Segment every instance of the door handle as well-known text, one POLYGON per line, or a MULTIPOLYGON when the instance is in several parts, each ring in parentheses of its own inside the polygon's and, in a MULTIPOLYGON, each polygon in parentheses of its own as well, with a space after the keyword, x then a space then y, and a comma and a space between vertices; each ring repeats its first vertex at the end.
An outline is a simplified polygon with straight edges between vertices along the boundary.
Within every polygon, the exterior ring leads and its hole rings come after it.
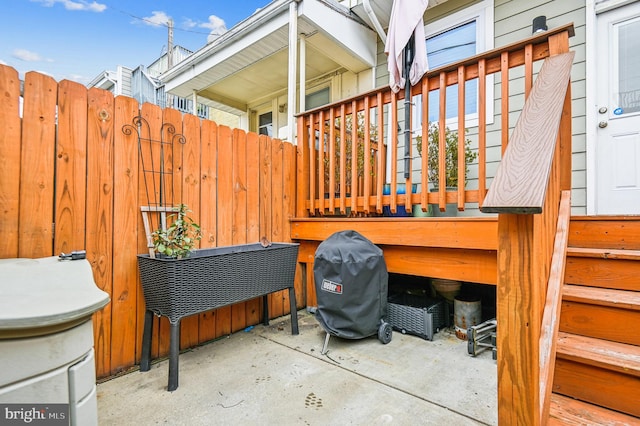
POLYGON ((598 124, 599 128, 606 128, 608 124, 606 121, 602 121, 598 124))

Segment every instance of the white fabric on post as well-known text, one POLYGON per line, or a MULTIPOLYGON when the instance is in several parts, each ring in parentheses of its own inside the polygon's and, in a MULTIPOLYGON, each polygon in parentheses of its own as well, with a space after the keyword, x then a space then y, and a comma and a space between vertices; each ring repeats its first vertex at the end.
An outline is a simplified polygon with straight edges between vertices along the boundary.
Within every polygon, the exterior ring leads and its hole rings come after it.
POLYGON ((388 56, 389 84, 393 92, 397 92, 405 86, 405 80, 403 73, 403 50, 413 32, 415 36, 415 55, 409 73, 409 82, 414 86, 422 77, 428 68, 426 52, 426 44, 424 30, 423 15, 428 5, 429 0, 394 0, 390 20, 385 48, 385 52, 388 56))

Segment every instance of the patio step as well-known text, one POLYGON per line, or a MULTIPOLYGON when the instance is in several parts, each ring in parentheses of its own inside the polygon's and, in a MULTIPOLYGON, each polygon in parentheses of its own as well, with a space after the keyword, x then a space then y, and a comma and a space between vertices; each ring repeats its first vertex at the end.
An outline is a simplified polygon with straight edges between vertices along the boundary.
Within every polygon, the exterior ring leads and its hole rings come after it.
POLYGON ((633 376, 640 378, 640 351, 637 346, 608 341, 565 333, 560 332, 558 336, 557 347, 557 357, 563 359, 569 360, 620 373, 633 376))
POLYGON ((605 249, 599 248, 583 248, 569 247, 567 251, 567 261, 565 273, 565 283, 594 287, 619 289, 620 290, 640 290, 638 279, 640 275, 640 250, 605 249))
POLYGON ((627 290, 606 289, 594 287, 571 285, 565 285, 563 289, 563 296, 560 320, 560 331, 585 336, 640 346, 640 330, 636 330, 640 324, 640 292, 627 290))
POLYGON ((553 393, 567 395, 585 402, 605 407, 631 415, 640 417, 640 406, 637 398, 640 393, 640 350, 638 346, 602 340, 595 338, 574 335, 566 333, 559 333, 557 345, 553 393))
POLYGON ((579 426, 590 425, 613 426, 633 425, 639 423, 640 419, 601 407, 561 395, 553 394, 551 400, 549 425, 558 425, 579 426))

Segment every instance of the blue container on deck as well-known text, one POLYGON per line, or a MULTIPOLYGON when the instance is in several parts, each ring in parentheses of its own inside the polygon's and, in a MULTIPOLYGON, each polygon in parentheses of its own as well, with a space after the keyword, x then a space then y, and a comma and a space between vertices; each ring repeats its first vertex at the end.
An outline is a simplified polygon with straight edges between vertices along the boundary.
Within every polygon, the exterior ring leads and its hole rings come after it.
MULTIPOLYGON (((383 206, 383 216, 388 217, 408 217, 412 216, 412 212, 407 212, 404 204, 396 206, 396 213, 391 214, 390 206, 383 206)), ((406 183, 396 183, 396 194, 406 194, 406 183)), ((385 184, 383 188, 383 195, 390 195, 391 193, 390 184, 385 184)), ((412 193, 416 193, 417 189, 417 184, 412 184, 412 193)))

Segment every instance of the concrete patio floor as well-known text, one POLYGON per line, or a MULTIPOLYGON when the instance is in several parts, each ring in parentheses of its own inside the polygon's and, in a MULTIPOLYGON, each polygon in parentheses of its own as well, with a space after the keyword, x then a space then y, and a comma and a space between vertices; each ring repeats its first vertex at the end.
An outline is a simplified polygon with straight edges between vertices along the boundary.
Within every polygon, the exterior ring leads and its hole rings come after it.
POLYGON ((166 359, 154 364, 149 372, 136 371, 98 384, 99 425, 145 425, 149 424, 198 425, 276 424, 281 425, 379 425, 384 424, 411 425, 497 425, 496 364, 489 349, 472 358, 467 353, 467 342, 456 338, 451 328, 435 333, 433 342, 394 331, 392 341, 385 346, 375 337, 356 340, 343 340, 331 336, 328 353, 321 355, 325 334, 313 315, 303 310, 298 312, 300 335, 292 336, 289 316, 272 320, 269 326, 259 325, 180 354, 179 387, 175 392, 167 392, 168 363, 166 359))

